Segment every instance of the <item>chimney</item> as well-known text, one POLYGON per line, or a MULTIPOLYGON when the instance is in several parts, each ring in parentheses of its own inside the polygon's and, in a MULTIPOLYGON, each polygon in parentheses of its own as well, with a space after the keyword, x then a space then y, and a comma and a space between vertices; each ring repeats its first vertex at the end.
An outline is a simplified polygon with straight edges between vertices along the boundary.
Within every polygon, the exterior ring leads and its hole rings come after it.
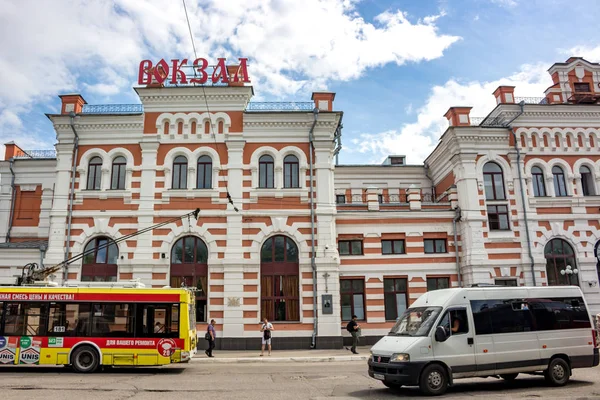
POLYGON ((499 86, 493 93, 497 104, 515 104, 514 95, 514 86, 499 86))
POLYGON ((333 111, 333 102, 335 97, 335 93, 331 92, 313 92, 311 99, 315 102, 315 107, 322 111, 333 111))
POLYGON ((229 82, 228 86, 244 86, 243 77, 240 71, 239 65, 227 65, 227 71, 229 82), (238 80, 237 82, 233 81, 235 76, 237 76, 238 80))
POLYGON ((469 114, 472 107, 450 107, 444 116, 449 120, 450 126, 470 126, 470 121, 469 114))
POLYGON ((61 114, 65 115, 66 113, 67 115, 71 112, 77 114, 82 113, 83 105, 88 103, 84 99, 80 94, 68 94, 66 95, 60 95, 61 101, 62 101, 61 114))
POLYGON ((14 141, 12 141, 5 144, 5 153, 4 160, 9 160, 12 158, 17 156, 21 156, 26 154, 24 150, 22 150, 19 146, 14 143, 14 141))

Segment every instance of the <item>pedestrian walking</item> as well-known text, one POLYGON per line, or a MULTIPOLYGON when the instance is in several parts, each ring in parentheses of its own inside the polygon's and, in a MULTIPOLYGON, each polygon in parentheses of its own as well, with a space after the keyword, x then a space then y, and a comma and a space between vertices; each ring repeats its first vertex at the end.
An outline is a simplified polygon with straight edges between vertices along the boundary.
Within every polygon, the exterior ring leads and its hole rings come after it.
POLYGON ((207 331, 205 335, 205 338, 208 342, 208 348, 205 352, 205 354, 209 357, 214 357, 212 353, 213 350, 215 346, 215 342, 216 334, 214 326, 215 325, 215 321, 213 318, 207 328, 207 331))
POLYGON ((360 327, 358 323, 356 322, 357 320, 357 316, 353 314, 351 321, 348 323, 346 328, 348 332, 352 335, 352 345, 351 349, 350 349, 353 354, 358 354, 357 350, 356 352, 356 347, 357 347, 360 334, 360 327))
POLYGON ((272 348, 271 343, 271 339, 273 329, 274 331, 273 325, 269 322, 267 318, 265 317, 261 326, 262 340, 261 352, 260 356, 264 356, 265 345, 269 346, 268 347, 268 354, 270 357, 272 348))

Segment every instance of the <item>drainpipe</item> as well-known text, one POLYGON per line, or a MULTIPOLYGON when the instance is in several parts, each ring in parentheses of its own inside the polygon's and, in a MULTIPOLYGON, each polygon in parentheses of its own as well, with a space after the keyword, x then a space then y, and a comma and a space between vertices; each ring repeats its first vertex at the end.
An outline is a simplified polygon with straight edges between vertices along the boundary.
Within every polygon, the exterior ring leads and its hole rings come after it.
POLYGON ((313 133, 316 125, 319 109, 315 107, 313 110, 314 119, 309 132, 309 157, 310 179, 310 202, 311 224, 311 262, 313 282, 313 306, 314 312, 313 331, 311 344, 311 348, 316 348, 316 340, 318 325, 317 289, 317 278, 315 248, 315 222, 314 199, 314 172, 313 165, 314 137, 313 133))
POLYGON ((13 168, 14 162, 14 158, 10 158, 9 167, 11 174, 11 196, 10 215, 8 223, 8 228, 6 237, 5 242, 10 242, 10 237, 13 224, 14 210, 14 205, 16 192, 15 185, 15 174, 13 168))
MULTIPOLYGON (((74 135, 74 144, 72 165, 70 193, 68 217, 67 230, 67 234, 64 260, 69 259, 70 245, 71 230, 72 220, 72 216, 74 197, 74 189, 75 179, 76 165, 78 153, 78 147, 79 137, 75 129, 74 123, 74 119, 76 115, 74 112, 70 112, 70 125, 73 131, 74 135)), ((67 280, 68 274, 68 264, 64 264, 63 271, 63 286, 67 280)))
POLYGON ((336 142, 337 140, 336 147, 334 150, 335 160, 335 166, 339 165, 339 152, 341 151, 342 147, 341 139, 343 126, 342 123, 343 117, 343 113, 342 111, 340 118, 340 120, 338 124, 334 138, 334 142, 336 142))
POLYGON ((534 260, 531 247, 531 243, 527 213, 527 209, 525 195, 525 189, 523 186, 523 182, 521 169, 520 162, 521 158, 516 135, 513 129, 510 125, 511 123, 524 113, 524 100, 519 103, 520 107, 520 113, 507 123, 507 127, 512 135, 514 143, 514 148, 516 152, 517 156, 517 165, 522 203, 523 205, 524 220, 526 232, 526 236, 528 252, 531 264, 530 267, 531 269, 533 286, 536 286, 536 283, 534 267, 534 260))
POLYGON ((461 219, 461 211, 460 207, 456 207, 455 210, 455 216, 453 219, 453 229, 455 249, 455 258, 458 280, 458 286, 462 288, 462 283, 460 266, 459 259, 458 251, 457 228, 457 224, 461 219))
POLYGON ((424 163, 425 174, 431 184, 431 192, 433 197, 432 201, 435 202, 436 200, 437 193, 435 191, 435 186, 432 178, 430 174, 430 168, 428 164, 426 163, 424 163))

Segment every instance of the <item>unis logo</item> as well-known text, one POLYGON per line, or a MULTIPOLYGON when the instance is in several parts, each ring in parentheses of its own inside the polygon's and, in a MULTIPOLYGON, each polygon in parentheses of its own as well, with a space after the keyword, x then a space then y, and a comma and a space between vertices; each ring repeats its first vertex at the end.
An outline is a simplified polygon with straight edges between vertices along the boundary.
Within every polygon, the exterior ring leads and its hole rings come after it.
POLYGON ((23 350, 20 354, 20 361, 21 363, 30 364, 36 364, 39 360, 39 353, 36 349, 32 348, 28 348, 30 349, 23 350))
POLYGON ((0 363, 5 364, 12 364, 14 363, 15 355, 11 350, 7 349, 2 349, 4 350, 0 350, 0 363))

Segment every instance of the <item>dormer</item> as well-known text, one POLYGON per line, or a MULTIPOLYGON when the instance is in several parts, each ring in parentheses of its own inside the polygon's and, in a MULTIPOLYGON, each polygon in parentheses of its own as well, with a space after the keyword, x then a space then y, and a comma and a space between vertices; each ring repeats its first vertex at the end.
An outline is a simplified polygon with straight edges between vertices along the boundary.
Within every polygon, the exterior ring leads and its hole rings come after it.
POLYGON ((383 163, 382 165, 406 165, 406 156, 404 155, 389 155, 383 163))
POLYGON ((548 103, 553 104, 560 103, 583 104, 600 104, 600 64, 590 62, 580 57, 570 57, 566 62, 554 64, 548 71, 552 77, 553 83, 545 92, 548 103))

